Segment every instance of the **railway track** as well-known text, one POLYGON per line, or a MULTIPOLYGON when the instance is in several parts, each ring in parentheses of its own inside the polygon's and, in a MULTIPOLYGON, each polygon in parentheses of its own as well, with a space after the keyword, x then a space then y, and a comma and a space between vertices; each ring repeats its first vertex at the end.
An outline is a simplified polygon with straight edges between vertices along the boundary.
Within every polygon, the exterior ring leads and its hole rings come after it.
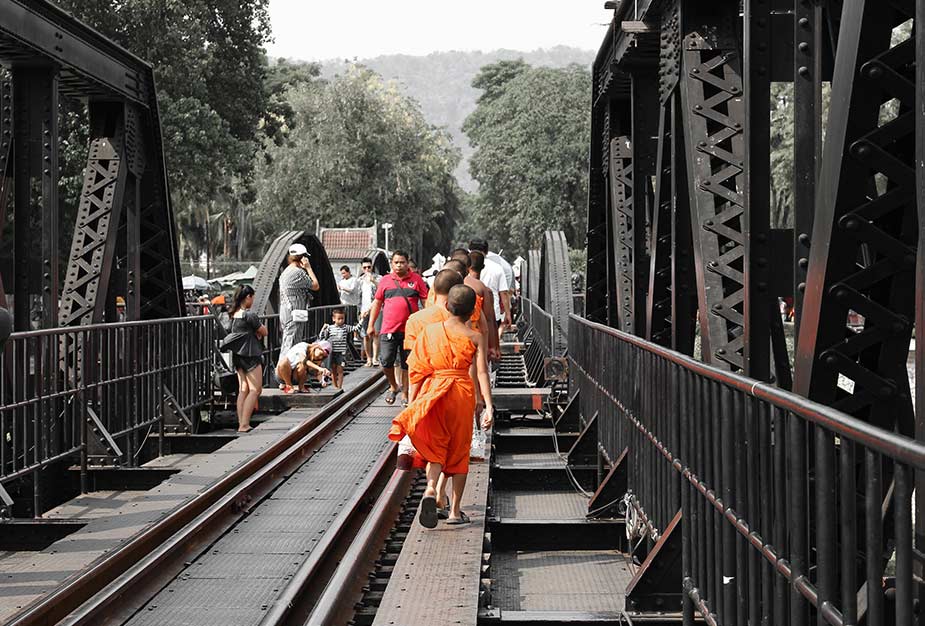
POLYGON ((384 379, 378 378, 352 392, 342 395, 275 443, 55 590, 14 617, 9 626, 66 625, 108 625, 250 623, 271 626, 287 624, 345 624, 354 618, 355 606, 369 592, 368 577, 379 570, 381 555, 395 545, 396 521, 406 516, 413 474, 394 470, 395 445, 385 441, 383 425, 390 419, 389 407, 371 406, 384 389, 384 379), (241 555, 225 548, 230 542, 247 543, 246 533, 268 522, 290 522, 294 527, 253 536, 304 542, 306 547, 286 554, 261 554, 262 547, 241 555), (238 584, 215 586, 214 609, 175 606, 183 592, 202 588, 210 576, 197 574, 232 564, 237 570, 216 581, 238 584), (262 586, 272 587, 272 601, 236 610, 234 600, 221 600, 230 587, 238 586, 242 597, 262 586), (346 468, 340 478, 329 473, 337 467, 346 468), (314 532, 295 532, 300 523, 314 532), (294 517, 276 516, 283 508, 294 517))

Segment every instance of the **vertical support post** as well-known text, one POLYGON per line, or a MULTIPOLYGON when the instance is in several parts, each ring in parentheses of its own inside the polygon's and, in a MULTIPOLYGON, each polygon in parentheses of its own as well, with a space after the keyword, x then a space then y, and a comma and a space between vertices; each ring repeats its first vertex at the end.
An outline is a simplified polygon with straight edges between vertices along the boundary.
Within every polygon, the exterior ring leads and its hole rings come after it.
POLYGON ((771 28, 770 2, 766 0, 745 0, 743 32, 744 60, 745 137, 744 212, 742 227, 744 251, 744 325, 743 368, 746 375, 765 381, 770 380, 770 302, 769 279, 770 249, 770 104, 771 28))
POLYGON ((109 294, 109 289, 120 221, 122 216, 128 162, 125 152, 125 105, 120 102, 90 102, 91 140, 88 160, 63 292, 59 323, 63 326, 101 322, 108 303, 114 299, 115 294, 109 294))
POLYGON ((676 91, 671 97, 670 105, 671 141, 671 258, 671 291, 672 349, 693 356, 696 332, 695 321, 697 309, 696 282, 692 249, 691 212, 687 186, 687 166, 684 145, 684 133, 682 128, 681 99, 676 91))
POLYGON ((821 146, 821 103, 822 69, 821 4, 804 0, 794 0, 794 48, 793 125, 794 140, 793 177, 794 255, 794 308, 795 338, 799 335, 809 259, 809 248, 813 224, 816 188, 821 146))
POLYGON ((656 156, 659 125, 659 82, 657 73, 652 68, 634 73, 631 78, 632 102, 631 106, 633 186, 632 202, 633 244, 633 328, 626 331, 641 336, 646 336, 646 307, 649 267, 649 252, 647 246, 647 224, 653 221, 653 193, 651 180, 656 174, 656 156))
POLYGON ((12 68, 13 86, 15 220, 15 281, 14 326, 17 331, 31 330, 32 307, 41 306, 40 327, 49 328, 56 326, 58 314, 58 238, 59 234, 58 205, 58 69, 46 67, 16 67, 12 68))
MULTIPOLYGON (((2 241, 3 232, 7 222, 7 212, 9 193, 12 181, 10 174, 11 165, 13 160, 13 112, 12 89, 11 80, 0 81, 0 241, 2 241)), ((2 277, 0 274, 0 307, 7 308, 6 293, 2 277)))
MULTIPOLYGON (((916 261, 915 294, 915 322, 916 334, 915 367, 916 401, 915 412, 916 418, 915 437, 918 442, 925 442, 925 231, 922 227, 925 223, 925 63, 918 62, 916 66, 915 83, 915 159, 916 199, 919 224, 916 261)), ((925 548, 925 472, 917 471, 915 475, 914 530, 914 550, 920 554, 925 548)), ((915 59, 925 60, 925 3, 917 1, 915 17, 915 59)), ((922 562, 916 558, 914 573, 918 581, 925 579, 922 562)), ((925 600, 921 586, 917 586, 917 600, 921 603, 925 600)))

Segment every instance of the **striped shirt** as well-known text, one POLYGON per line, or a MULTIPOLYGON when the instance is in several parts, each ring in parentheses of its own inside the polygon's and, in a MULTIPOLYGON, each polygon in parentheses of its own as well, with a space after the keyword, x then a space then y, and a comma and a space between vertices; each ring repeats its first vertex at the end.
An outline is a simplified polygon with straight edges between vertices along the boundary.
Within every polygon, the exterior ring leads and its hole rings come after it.
POLYGON ((309 303, 309 297, 313 282, 305 270, 298 266, 288 265, 280 275, 279 282, 280 305, 291 310, 307 310, 309 303))
POLYGON ((343 354, 347 353, 347 343, 350 335, 355 332, 359 331, 361 324, 359 323, 353 326, 341 325, 343 326, 330 325, 323 329, 319 334, 319 339, 326 339, 330 341, 332 348, 332 352, 343 354))

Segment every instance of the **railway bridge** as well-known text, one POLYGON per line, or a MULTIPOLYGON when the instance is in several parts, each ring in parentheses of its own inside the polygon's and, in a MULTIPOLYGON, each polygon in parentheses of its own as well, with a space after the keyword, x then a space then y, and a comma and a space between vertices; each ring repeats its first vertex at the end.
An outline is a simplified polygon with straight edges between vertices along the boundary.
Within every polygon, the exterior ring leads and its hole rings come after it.
MULTIPOLYGON (((14 328, 0 355, 0 621, 9 624, 360 624, 867 625, 923 625, 925 428, 923 422, 925 349, 913 337, 925 320, 925 250, 920 207, 925 207, 925 49, 923 2, 851 0, 638 0, 606 3, 614 16, 593 68, 586 268, 572 268, 562 232, 548 230, 523 267, 515 328, 505 336, 493 384, 497 413, 484 460, 472 462, 465 504, 473 523, 427 531, 415 520, 423 479, 396 467, 396 447, 384 435, 398 409, 385 403, 382 374, 351 361, 343 390, 262 397, 255 430, 243 436, 228 428, 236 386, 216 345, 221 329, 212 315, 186 315, 152 68, 43 0, 0 0, 0 58, 11 74, 0 90, 0 229, 13 222, 13 249, 3 258, 0 306, 11 309, 14 328), (59 260, 57 98, 86 98, 92 130, 84 184, 69 257, 59 260), (771 92, 781 84, 793 94, 793 145, 772 147, 792 157, 790 221, 771 211, 781 178, 771 170, 771 92), (116 321, 114 294, 125 294, 125 321, 116 321), (584 273, 585 291, 573 294, 572 274, 584 273)), ((311 251, 323 284, 307 325, 315 335, 338 298, 324 248, 310 230, 282 232, 269 247, 255 280, 257 310, 271 331, 263 347, 271 362, 278 357, 277 280, 288 246, 300 242, 311 251)))

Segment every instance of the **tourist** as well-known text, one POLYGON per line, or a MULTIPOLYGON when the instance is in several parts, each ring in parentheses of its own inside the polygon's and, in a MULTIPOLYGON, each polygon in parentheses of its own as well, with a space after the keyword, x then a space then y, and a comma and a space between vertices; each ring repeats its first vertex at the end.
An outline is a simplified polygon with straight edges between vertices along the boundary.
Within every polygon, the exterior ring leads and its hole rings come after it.
POLYGON ((308 251, 304 245, 297 243, 289 247, 287 260, 288 264, 281 274, 279 280, 279 293, 280 301, 279 320, 282 327, 282 338, 280 348, 280 363, 284 359, 286 354, 293 344, 303 341, 308 319, 308 308, 312 291, 319 291, 320 284, 310 264, 308 251))
MULTIPOLYGON (((359 278, 360 304, 360 318, 361 326, 360 335, 363 340, 363 350, 366 360, 365 367, 379 366, 379 338, 366 332, 369 315, 378 285, 379 277, 373 270, 372 259, 366 256, 361 263, 361 274, 359 278)), ((381 326, 381 317, 377 322, 377 332, 381 326)))
POLYGON ((428 325, 417 339, 409 359, 410 373, 414 390, 414 401, 394 419, 389 434, 391 440, 400 441, 405 435, 409 436, 417 452, 427 464, 427 486, 421 505, 420 522, 426 529, 437 526, 437 488, 441 473, 452 477, 452 494, 447 524, 452 525, 469 523, 469 518, 460 508, 468 471, 473 425, 472 418, 476 402, 475 389, 469 375, 470 364, 476 360, 479 383, 484 392, 486 406, 481 427, 491 428, 493 408, 487 363, 487 349, 484 336, 469 327, 468 322, 475 308, 476 292, 465 285, 455 285, 448 294, 447 307, 451 316, 443 322, 428 325))
POLYGON ((346 264, 340 267, 341 280, 337 282, 340 296, 341 303, 347 306, 358 306, 360 303, 360 294, 359 283, 356 277, 353 276, 350 269, 346 264))
POLYGON ((407 363, 407 354, 403 346, 405 324, 410 315, 418 310, 419 302, 427 300, 428 289, 422 278, 418 275, 410 272, 408 265, 408 254, 398 249, 391 256, 392 272, 380 280, 375 296, 367 326, 367 334, 380 336, 380 362, 388 380, 390 387, 385 399, 386 404, 394 404, 397 394, 401 391, 403 404, 407 404, 408 392, 407 363), (381 331, 376 331, 375 324, 382 311, 381 331))
POLYGON ((293 345, 279 362, 276 369, 277 378, 282 382, 282 391, 286 394, 308 391, 307 382, 310 373, 314 371, 323 386, 325 377, 332 377, 332 372, 326 368, 322 364, 331 352, 331 343, 324 341, 315 343, 300 342, 293 345))
POLYGON ((237 288, 234 294, 232 306, 229 313, 232 320, 230 333, 226 336, 221 345, 224 351, 233 352, 232 361, 238 376, 239 387, 236 402, 236 409, 238 421, 238 432, 245 433, 251 431, 250 420, 262 391, 263 361, 263 346, 261 341, 269 333, 256 314, 250 310, 253 303, 255 292, 251 286, 245 285, 237 288))
POLYGON ((329 340, 332 346, 330 356, 330 369, 332 373, 333 386, 337 389, 341 389, 343 385, 344 369, 349 342, 353 341, 353 334, 361 328, 362 322, 349 327, 345 323, 346 316, 344 310, 337 308, 332 313, 332 325, 326 324, 320 329, 319 338, 329 340))

